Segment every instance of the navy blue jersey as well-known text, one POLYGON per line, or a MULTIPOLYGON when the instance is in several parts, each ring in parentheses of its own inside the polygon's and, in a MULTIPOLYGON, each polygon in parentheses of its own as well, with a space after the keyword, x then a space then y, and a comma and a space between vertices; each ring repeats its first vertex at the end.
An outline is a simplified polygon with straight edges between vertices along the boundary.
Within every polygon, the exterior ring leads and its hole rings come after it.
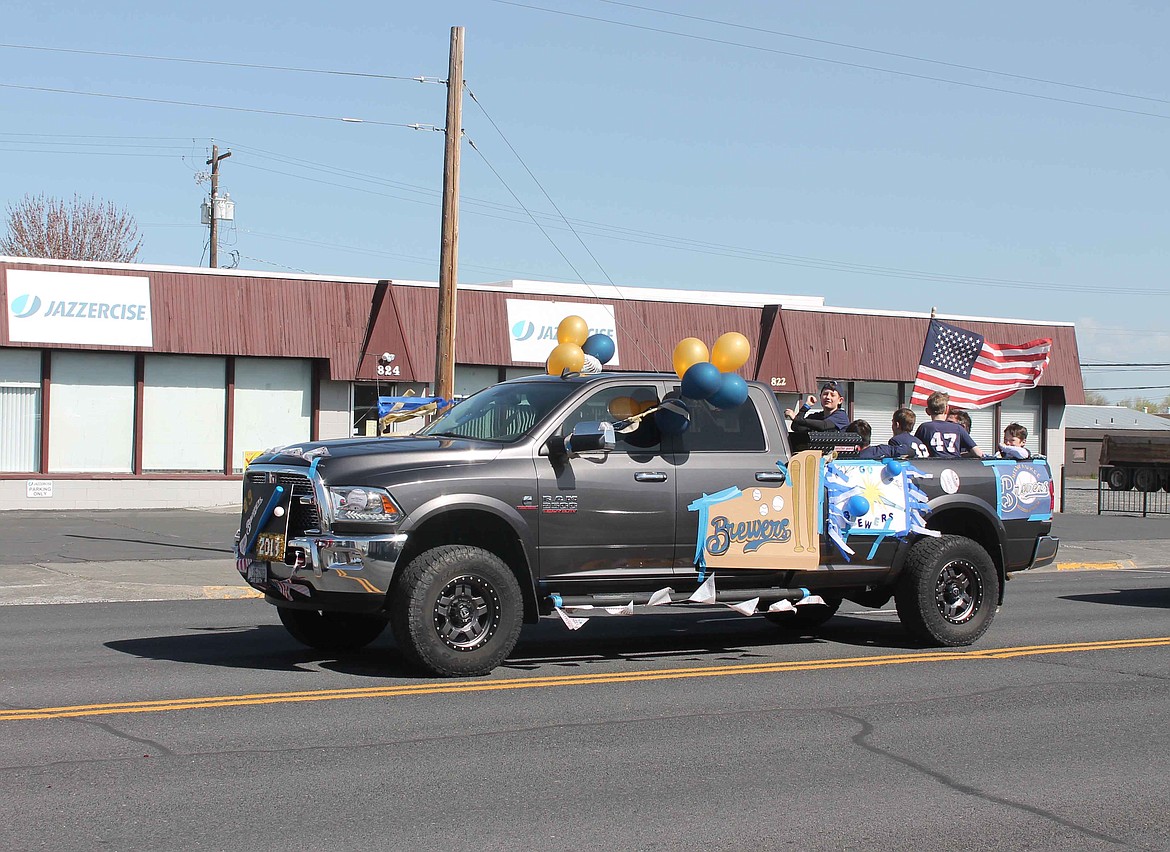
POLYGON ((888 442, 889 446, 895 450, 894 455, 902 457, 906 456, 918 458, 927 458, 930 454, 928 447, 913 434, 906 432, 894 435, 888 442))
POLYGON ((865 447, 858 452, 857 458, 865 460, 873 460, 893 457, 899 454, 897 449, 887 444, 885 445, 873 445, 865 447))
POLYGON ((809 414, 807 407, 801 407, 793 421, 793 430, 798 432, 819 431, 844 431, 850 422, 848 415, 843 409, 839 409, 828 415, 822 410, 809 414))
POLYGON ((926 444, 932 457, 957 458, 967 451, 976 446, 969 433, 959 424, 948 421, 938 421, 932 420, 920 425, 915 434, 917 438, 926 444))
POLYGON ((839 408, 830 415, 826 415, 823 410, 806 415, 806 418, 812 420, 821 420, 832 425, 837 431, 844 431, 850 422, 851 422, 846 412, 839 408))

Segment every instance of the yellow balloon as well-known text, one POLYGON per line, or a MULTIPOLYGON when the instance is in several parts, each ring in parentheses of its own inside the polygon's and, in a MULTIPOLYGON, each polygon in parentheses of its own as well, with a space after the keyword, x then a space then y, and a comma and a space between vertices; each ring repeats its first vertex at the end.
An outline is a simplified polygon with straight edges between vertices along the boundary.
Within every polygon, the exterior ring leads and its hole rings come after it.
POLYGON ((608 412, 615 418, 619 420, 623 420, 631 417, 640 412, 637 410, 638 404, 635 400, 627 396, 613 398, 608 406, 608 412))
POLYGON ((571 315, 564 318, 558 326, 557 333, 558 343, 563 344, 570 343, 580 347, 584 345, 589 335, 588 323, 581 316, 571 315))
POLYGON ((709 353, 707 347, 700 339, 689 337, 680 341, 673 350, 673 365, 676 373, 680 379, 693 364, 709 360, 709 353))
POLYGON ((737 332, 729 332, 719 336, 711 350, 711 362, 722 372, 727 373, 736 371, 746 363, 750 354, 750 344, 746 336, 737 332))
POLYGON ((580 345, 572 343, 562 343, 553 349, 546 363, 546 367, 548 375, 560 376, 565 368, 573 372, 580 372, 584 365, 584 353, 580 345))

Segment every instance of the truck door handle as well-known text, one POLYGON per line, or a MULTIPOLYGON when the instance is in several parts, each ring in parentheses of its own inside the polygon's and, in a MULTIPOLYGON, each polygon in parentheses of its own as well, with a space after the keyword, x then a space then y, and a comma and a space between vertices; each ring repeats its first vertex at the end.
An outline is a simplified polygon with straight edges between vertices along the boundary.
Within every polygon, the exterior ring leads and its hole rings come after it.
POLYGON ((759 471, 755 473, 755 480, 762 482, 777 482, 782 483, 786 481, 785 473, 778 471, 759 471))
POLYGON ((636 482, 663 482, 667 481, 667 474, 664 472, 637 472, 633 474, 636 482))

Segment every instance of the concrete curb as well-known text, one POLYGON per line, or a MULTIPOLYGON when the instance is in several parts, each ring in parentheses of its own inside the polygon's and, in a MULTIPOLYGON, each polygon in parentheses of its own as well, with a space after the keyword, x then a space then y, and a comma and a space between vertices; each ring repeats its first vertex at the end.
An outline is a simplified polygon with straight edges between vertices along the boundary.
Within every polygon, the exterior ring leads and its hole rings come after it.
POLYGON ((0 606, 112 602, 199 600, 229 600, 261 598, 263 594, 246 585, 237 573, 232 560, 157 560, 105 562, 51 563, 22 566, 10 566, 0 569, 0 606))

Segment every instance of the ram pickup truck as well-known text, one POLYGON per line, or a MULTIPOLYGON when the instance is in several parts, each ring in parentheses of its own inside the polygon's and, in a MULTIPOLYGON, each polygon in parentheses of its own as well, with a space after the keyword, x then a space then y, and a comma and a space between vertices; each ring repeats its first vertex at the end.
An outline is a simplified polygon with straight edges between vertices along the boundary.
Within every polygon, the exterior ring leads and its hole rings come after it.
POLYGON ((894 598, 904 627, 923 643, 950 646, 971 644, 987 630, 1001 601, 1007 574, 1053 562, 1059 542, 1051 536, 1052 476, 1044 460, 857 459, 856 447, 838 433, 828 439, 842 445, 795 451, 776 399, 766 386, 750 382, 747 402, 728 410, 687 399, 680 423, 679 380, 671 374, 607 374, 516 379, 490 387, 461 402, 414 435, 312 442, 270 450, 245 469, 236 565, 248 583, 262 591, 296 640, 334 653, 363 647, 391 625, 402 654, 414 665, 440 676, 485 675, 507 658, 524 624, 557 613, 572 627, 591 614, 625 613, 666 602, 731 606, 804 631, 830 619, 844 599, 877 608, 894 598))

